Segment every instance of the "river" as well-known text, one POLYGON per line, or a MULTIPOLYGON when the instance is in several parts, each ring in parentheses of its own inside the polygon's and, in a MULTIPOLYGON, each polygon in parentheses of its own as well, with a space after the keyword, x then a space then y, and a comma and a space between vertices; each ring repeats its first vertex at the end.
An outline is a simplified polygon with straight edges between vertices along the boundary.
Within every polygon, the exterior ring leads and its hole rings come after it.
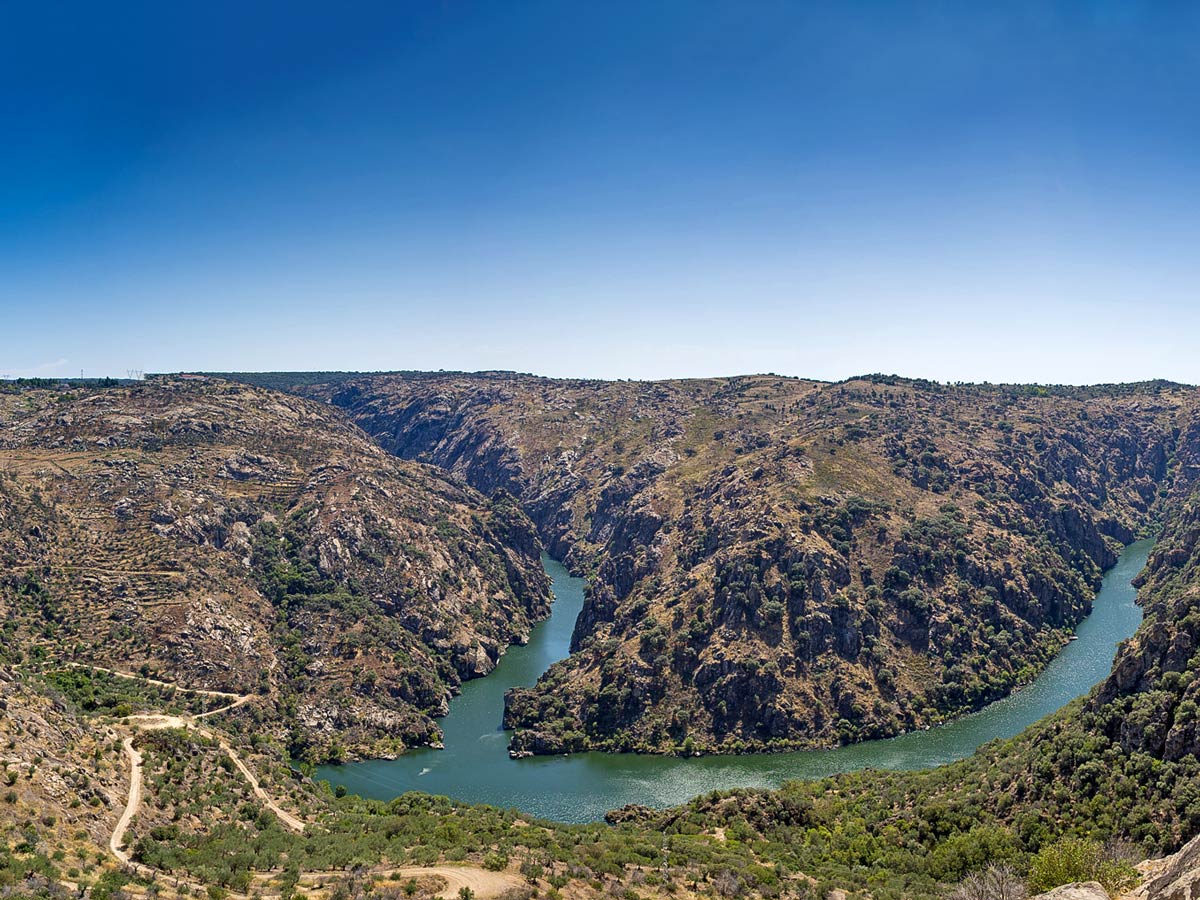
POLYGON ((977 712, 933 729, 826 750, 685 759, 671 756, 593 753, 511 760, 507 753, 508 734, 500 728, 504 693, 511 686, 531 686, 549 665, 567 655, 572 629, 583 603, 583 580, 571 577, 563 565, 544 557, 555 595, 551 616, 534 628, 528 645, 510 647, 490 676, 465 683, 442 722, 445 750, 414 750, 398 758, 320 767, 317 776, 364 796, 385 800, 413 790, 519 810, 530 815, 566 822, 599 821, 607 811, 634 802, 659 808, 682 803, 705 791, 743 787, 777 787, 787 780, 819 777, 863 768, 912 769, 931 767, 963 758, 989 740, 1014 736, 1029 725, 1085 693, 1109 673, 1118 643, 1131 636, 1142 619, 1131 582, 1144 566, 1152 543, 1147 540, 1130 545, 1106 575, 1090 615, 1076 628, 1077 639, 1068 644, 1033 683, 977 712))

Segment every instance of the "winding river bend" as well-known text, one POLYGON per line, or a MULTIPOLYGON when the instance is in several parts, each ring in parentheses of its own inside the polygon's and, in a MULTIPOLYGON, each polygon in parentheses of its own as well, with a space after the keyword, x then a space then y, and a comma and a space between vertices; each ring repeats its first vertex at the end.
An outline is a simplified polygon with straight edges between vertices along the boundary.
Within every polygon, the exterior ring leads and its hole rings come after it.
POLYGON ((553 559, 543 559, 556 597, 550 618, 536 626, 527 645, 510 648, 490 676, 466 682, 441 723, 445 736, 445 750, 420 749, 391 761, 369 761, 319 768, 317 776, 367 797, 387 800, 412 789, 465 801, 518 809, 530 815, 567 822, 600 820, 606 811, 631 803, 662 807, 684 802, 705 791, 738 787, 777 787, 787 780, 819 777, 863 768, 914 769, 944 764, 965 757, 990 739, 1010 737, 1086 692, 1109 673, 1118 642, 1131 636, 1142 619, 1131 582, 1145 565, 1152 541, 1131 544, 1106 576, 1089 617, 1077 627, 1077 639, 1066 646, 1034 683, 978 712, 939 728, 827 750, 739 756, 712 756, 688 759, 645 755, 592 753, 513 760, 507 756, 508 734, 500 729, 504 692, 511 686, 531 686, 550 664, 567 655, 571 633, 583 601, 583 583, 553 559))

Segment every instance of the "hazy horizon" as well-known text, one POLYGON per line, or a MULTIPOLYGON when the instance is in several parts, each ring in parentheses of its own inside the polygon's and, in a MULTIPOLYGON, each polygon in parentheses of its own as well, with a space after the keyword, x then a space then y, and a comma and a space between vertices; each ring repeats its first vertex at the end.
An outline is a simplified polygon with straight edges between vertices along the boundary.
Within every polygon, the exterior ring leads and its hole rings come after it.
POLYGON ((938 380, 892 372, 859 372, 835 379, 816 378, 805 375, 762 371, 752 371, 656 378, 610 378, 569 375, 552 375, 538 372, 497 369, 393 369, 384 370, 334 369, 325 370, 297 368, 284 370, 214 370, 190 369, 105 375, 19 376, 0 375, 0 380, 58 380, 64 383, 101 381, 107 379, 130 381, 146 378, 202 375, 217 378, 226 376, 305 375, 348 375, 353 376, 416 375, 511 376, 553 380, 646 383, 763 377, 772 377, 834 385, 859 379, 894 378, 906 381, 925 381, 948 386, 1075 388, 1096 388, 1137 384, 1163 383, 1187 388, 1196 387, 1194 383, 1161 378, 1150 378, 1133 381, 1105 382, 1041 382, 938 380))
POLYGON ((127 371, 514 370, 563 377, 659 379, 768 372, 833 381, 871 371, 949 382, 1088 384, 1153 380, 1200 383, 1193 336, 1200 333, 1200 127, 1191 114, 1200 80, 1200 8, 1122 3, 902 4, 670 3, 655 5, 364 3, 349 12, 314 3, 195 3, 13 8, 3 13, 6 142, 0 143, 0 377, 124 376, 127 371))

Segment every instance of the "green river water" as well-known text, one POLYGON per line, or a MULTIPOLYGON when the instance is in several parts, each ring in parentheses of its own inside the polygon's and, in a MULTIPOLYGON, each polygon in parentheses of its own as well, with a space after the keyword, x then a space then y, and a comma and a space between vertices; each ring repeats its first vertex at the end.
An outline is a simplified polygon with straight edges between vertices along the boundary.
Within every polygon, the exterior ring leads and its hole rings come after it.
POLYGON ((543 562, 553 581, 555 600, 550 618, 536 626, 527 645, 510 647, 490 676, 466 682, 443 721, 445 750, 412 750, 400 758, 321 767, 317 776, 368 798, 387 799, 414 790, 521 811, 531 815, 572 823, 600 820, 607 811, 632 802, 659 807, 682 803, 705 791, 738 787, 777 787, 787 780, 819 777, 863 768, 914 769, 944 764, 964 757, 989 740, 1012 736, 1087 691, 1108 674, 1118 642, 1131 636, 1142 619, 1131 582, 1145 564, 1152 542, 1142 541, 1129 546, 1106 576, 1091 613, 1077 628, 1077 639, 1066 646, 1035 682, 978 712, 933 729, 828 750, 690 758, 626 754, 591 753, 512 760, 507 753, 508 734, 501 729, 504 693, 510 686, 531 686, 550 664, 566 656, 573 627, 583 603, 583 582, 547 556, 543 562))

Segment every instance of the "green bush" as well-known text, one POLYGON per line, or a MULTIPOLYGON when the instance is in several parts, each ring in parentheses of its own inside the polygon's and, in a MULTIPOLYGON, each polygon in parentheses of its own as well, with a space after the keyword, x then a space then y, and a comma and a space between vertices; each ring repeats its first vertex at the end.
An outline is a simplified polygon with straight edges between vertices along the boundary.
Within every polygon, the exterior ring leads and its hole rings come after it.
POLYGON ((1074 838, 1063 838, 1043 847, 1033 859, 1029 876, 1029 888, 1032 893, 1041 893, 1068 883, 1094 881, 1099 882, 1112 895, 1120 894, 1137 883, 1137 872, 1128 862, 1112 858, 1101 845, 1093 841, 1074 838))

